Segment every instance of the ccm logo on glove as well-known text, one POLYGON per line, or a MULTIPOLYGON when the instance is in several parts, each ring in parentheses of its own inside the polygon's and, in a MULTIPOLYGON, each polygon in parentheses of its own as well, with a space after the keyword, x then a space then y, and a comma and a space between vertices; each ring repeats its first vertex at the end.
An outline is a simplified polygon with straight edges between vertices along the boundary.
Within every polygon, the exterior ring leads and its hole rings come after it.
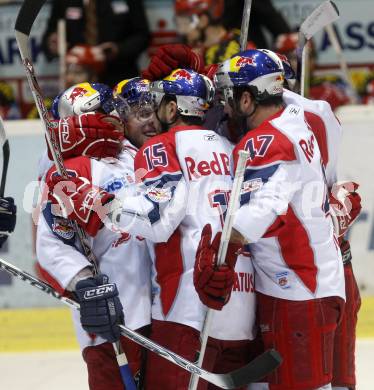
POLYGON ((84 298, 88 300, 88 299, 92 299, 103 296, 104 295, 108 293, 114 293, 116 288, 117 287, 113 284, 107 284, 94 289, 88 290, 86 290, 84 294, 84 298))

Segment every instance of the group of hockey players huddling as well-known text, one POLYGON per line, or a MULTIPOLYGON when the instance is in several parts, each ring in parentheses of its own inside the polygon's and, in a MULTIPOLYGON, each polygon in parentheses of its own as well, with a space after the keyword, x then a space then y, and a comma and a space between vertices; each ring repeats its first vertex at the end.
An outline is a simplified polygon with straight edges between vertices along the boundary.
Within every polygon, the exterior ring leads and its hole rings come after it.
MULTIPOLYGON (((120 340, 139 388, 150 390, 187 390, 191 374, 153 353, 145 354, 141 347, 121 336, 118 324, 122 323, 191 361, 196 361, 200 347, 199 337, 207 308, 215 309, 203 365, 209 372, 224 373, 242 367, 266 349, 275 348, 282 354, 283 363, 260 383, 250 385, 250 389, 353 389, 355 385, 354 359, 355 327, 359 305, 359 295, 352 271, 349 243, 342 237, 361 210, 356 183, 337 183, 336 172, 341 126, 326 102, 308 100, 284 87, 295 78, 286 59, 268 50, 254 49, 241 52, 220 64, 204 68, 199 57, 186 45, 167 45, 156 52, 143 76, 119 82, 113 91, 99 83, 84 83, 70 87, 55 99, 52 111, 56 126, 54 130, 69 176, 68 180, 58 175, 48 150, 40 163, 41 186, 48 196, 42 206, 37 232, 37 257, 44 277, 60 291, 79 301, 81 310, 73 313, 77 335, 87 367, 90 390, 124 389, 111 343, 120 340), (216 266, 219 241, 240 150, 249 151, 239 205, 224 265, 216 266), (100 269, 98 275, 84 254, 71 221, 75 221, 87 234, 100 269), (89 292, 101 286, 111 286, 94 297, 89 292)), ((216 388, 200 379, 198 390, 216 388)))

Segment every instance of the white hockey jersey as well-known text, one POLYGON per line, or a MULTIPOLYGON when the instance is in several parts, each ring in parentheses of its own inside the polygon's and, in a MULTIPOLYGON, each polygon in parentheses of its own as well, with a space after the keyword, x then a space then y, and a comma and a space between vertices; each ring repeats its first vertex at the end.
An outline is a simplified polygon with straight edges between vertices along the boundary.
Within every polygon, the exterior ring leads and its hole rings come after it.
POLYGON ((283 99, 286 104, 295 104, 303 107, 306 121, 309 123, 310 129, 314 134, 318 143, 321 154, 322 160, 325 170, 327 184, 330 189, 337 180, 337 169, 338 153, 342 135, 342 127, 328 103, 320 100, 313 100, 305 98, 300 95, 288 90, 284 90, 283 99))
MULTIPOLYGON (((196 252, 203 227, 209 222, 212 227, 213 235, 221 229, 232 183, 230 168, 230 158, 232 146, 226 139, 209 130, 194 126, 177 126, 165 133, 152 138, 139 151, 135 160, 136 176, 141 178, 142 184, 137 197, 123 198, 122 210, 117 221, 121 227, 133 234, 139 234, 155 242, 153 269, 153 296, 152 317, 155 319, 183 323, 200 331, 206 310, 200 301, 193 285, 193 272, 196 252)), ((250 259, 238 260, 237 270, 237 280, 230 301, 221 313, 217 313, 210 336, 227 340, 253 338, 251 316, 246 316, 245 312, 254 312, 253 270, 250 259)))
MULTIPOLYGON (((101 272, 109 276, 109 280, 116 283, 124 310, 126 326, 132 329, 137 329, 151 323, 151 263, 150 256, 146 241, 143 237, 132 235, 126 232, 114 232, 104 228, 93 238, 89 237, 89 243, 98 261, 101 272)), ((50 211, 50 205, 46 204, 44 208, 39 221, 37 233, 37 256, 40 264, 64 289, 80 270, 90 265, 85 256, 77 249, 79 245, 74 232, 66 220, 53 216, 50 211)), ((135 186, 135 180, 133 166, 134 159, 137 149, 125 140, 123 150, 118 159, 106 159, 99 161, 85 157, 70 159, 65 162, 66 167, 71 174, 88 178, 96 185, 113 194, 127 193, 134 194, 135 186)), ((73 314, 78 340, 82 349, 89 345, 97 345, 106 341, 99 337, 93 339, 80 327, 79 312, 74 310, 73 314)), ((48 174, 53 174, 55 169, 51 168, 48 174)))
POLYGON ((265 294, 289 300, 305 300, 330 296, 339 296, 345 299, 343 267, 340 253, 333 232, 333 227, 330 215, 324 171, 321 162, 321 156, 316 138, 305 122, 303 107, 295 105, 289 105, 255 129, 248 132, 235 148, 233 153, 236 164, 239 149, 247 149, 250 153, 245 174, 241 205, 235 217, 234 226, 250 243, 250 250, 253 255, 256 274, 256 290, 265 294))

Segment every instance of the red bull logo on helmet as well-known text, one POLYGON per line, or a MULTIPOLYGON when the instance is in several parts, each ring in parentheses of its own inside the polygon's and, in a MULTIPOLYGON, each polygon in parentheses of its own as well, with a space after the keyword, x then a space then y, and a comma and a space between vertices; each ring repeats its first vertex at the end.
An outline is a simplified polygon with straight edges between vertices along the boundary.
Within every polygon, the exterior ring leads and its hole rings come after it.
POLYGON ((73 105, 75 101, 78 98, 85 96, 92 96, 96 93, 99 92, 91 86, 90 83, 86 82, 85 83, 81 83, 76 85, 69 90, 65 91, 67 92, 67 100, 69 100, 73 105))
POLYGON ((169 76, 164 79, 168 81, 181 80, 186 80, 186 81, 191 83, 192 81, 192 74, 188 71, 184 69, 178 69, 174 71, 169 75, 169 76))
POLYGON ((245 66, 248 65, 254 66, 256 64, 254 59, 249 57, 240 57, 237 59, 236 66, 240 67, 240 68, 245 66))

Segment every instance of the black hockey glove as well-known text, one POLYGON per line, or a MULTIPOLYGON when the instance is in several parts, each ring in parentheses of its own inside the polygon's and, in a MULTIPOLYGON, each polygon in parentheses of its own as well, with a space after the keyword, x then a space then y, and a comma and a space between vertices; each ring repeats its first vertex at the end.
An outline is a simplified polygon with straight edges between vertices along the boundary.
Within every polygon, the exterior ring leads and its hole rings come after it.
POLYGON ((120 339, 120 330, 118 326, 124 322, 123 308, 118 296, 118 291, 115 283, 108 283, 108 277, 104 274, 82 280, 77 283, 75 293, 80 304, 80 316, 82 326, 86 332, 98 335, 110 342, 114 342, 120 339))
POLYGON ((0 249, 4 243, 7 239, 9 234, 13 232, 15 227, 16 221, 16 215, 17 209, 14 203, 14 199, 11 197, 7 197, 3 198, 0 198, 0 249))

